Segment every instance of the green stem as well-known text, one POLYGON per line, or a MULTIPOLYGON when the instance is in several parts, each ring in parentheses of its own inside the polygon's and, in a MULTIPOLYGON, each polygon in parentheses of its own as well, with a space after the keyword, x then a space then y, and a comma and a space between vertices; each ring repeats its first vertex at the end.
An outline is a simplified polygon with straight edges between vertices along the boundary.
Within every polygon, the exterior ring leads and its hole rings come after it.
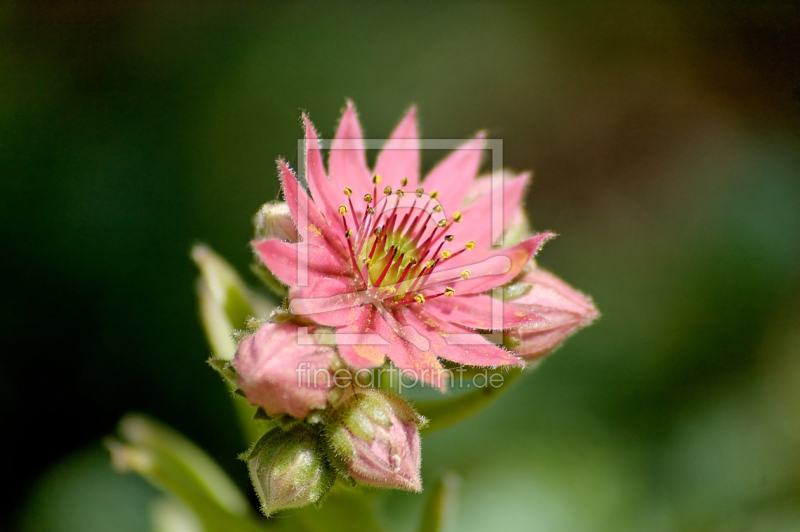
POLYGON ((496 387, 489 385, 475 389, 475 390, 453 398, 441 400, 415 403, 415 407, 418 412, 430 420, 429 424, 421 430, 421 434, 428 434, 444 428, 470 416, 493 401, 509 388, 522 372, 521 369, 516 368, 503 373, 504 379, 502 385, 496 387))

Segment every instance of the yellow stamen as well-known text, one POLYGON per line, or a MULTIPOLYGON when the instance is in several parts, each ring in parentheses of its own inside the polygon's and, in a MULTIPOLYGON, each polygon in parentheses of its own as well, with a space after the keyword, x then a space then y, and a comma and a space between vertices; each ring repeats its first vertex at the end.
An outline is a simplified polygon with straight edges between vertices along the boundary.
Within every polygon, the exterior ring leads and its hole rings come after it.
POLYGON ((382 230, 382 227, 377 227, 376 229, 375 227, 374 233, 376 236, 381 234, 382 230))
POLYGON ((438 227, 445 227, 447 224, 446 220, 444 218, 437 223, 438 227))
POLYGON ((347 212, 347 207, 343 205, 340 205, 338 210, 341 215, 345 215, 347 212))
POLYGON ((453 216, 453 221, 458 223, 459 222, 462 220, 462 213, 460 212, 456 212, 453 216))
POLYGON ((452 242, 454 239, 454 235, 447 235, 443 238, 448 242, 452 242))
POLYGON ((448 259, 451 255, 451 252, 448 250, 443 250, 441 253, 441 254, 444 259, 448 259))
POLYGON ((389 186, 388 186, 384 188, 384 193, 387 195, 391 195, 392 193, 392 188, 389 186))
POLYGON ((407 177, 403 177, 401 180, 401 186, 407 186, 408 182, 408 178, 407 177))
POLYGON ((423 304, 425 301, 425 299, 423 295, 419 293, 414 296, 415 301, 419 304, 423 304))
POLYGON ((352 234, 352 229, 348 229, 345 233, 346 238, 350 238, 352 234))
POLYGON ((381 177, 379 174, 376 174, 373 178, 372 182, 376 185, 380 183, 382 178, 381 177))
POLYGON ((454 289, 451 287, 446 287, 444 293, 445 296, 453 296, 454 294, 454 289))
POLYGON ((349 197, 350 196, 352 195, 352 189, 349 187, 345 187, 344 192, 345 195, 349 197))
POLYGON ((415 193, 417 197, 421 197, 424 193, 424 189, 422 188, 418 188, 415 192, 415 193))
POLYGON ((475 243, 474 241, 469 241, 465 244, 465 248, 468 250, 472 250, 474 249, 476 244, 475 243))
POLYGON ((373 208, 371 207, 367 207, 367 213, 370 215, 374 215, 375 212, 373 208))
POLYGON ((365 193, 364 200, 365 202, 370 203, 372 202, 373 198, 371 194, 367 193, 366 195, 365 193))
POLYGON ((435 199, 437 198, 439 194, 438 190, 434 190, 430 193, 430 197, 433 199, 435 199))
POLYGON ((469 270, 465 270, 460 273, 461 278, 466 280, 467 279, 470 277, 470 272, 469 270))
POLYGON ((434 211, 432 212, 438 213, 442 211, 442 206, 440 205, 436 205, 432 210, 434 211))
POLYGON ((426 263, 426 267, 428 268, 432 268, 434 266, 435 262, 432 260, 428 260, 426 263))
POLYGON ((396 192, 397 196, 399 197, 403 197, 404 195, 404 194, 403 190, 398 189, 396 192))

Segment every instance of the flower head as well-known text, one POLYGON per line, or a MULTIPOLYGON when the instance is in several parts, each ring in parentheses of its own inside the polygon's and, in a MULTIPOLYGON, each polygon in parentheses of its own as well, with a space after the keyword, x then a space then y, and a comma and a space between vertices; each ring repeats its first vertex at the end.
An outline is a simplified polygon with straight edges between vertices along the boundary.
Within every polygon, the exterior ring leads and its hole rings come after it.
MULTIPOLYGON (((275 238, 253 242, 261 261, 289 288, 290 311, 334 329, 342 359, 355 369, 381 366, 387 355, 397 367, 421 381, 443 388, 446 374, 438 358, 464 364, 484 366, 522 365, 516 356, 482 337, 476 331, 516 328, 542 321, 540 315, 496 301, 485 293, 514 279, 552 233, 540 233, 506 249, 494 249, 491 228, 491 193, 465 203, 473 187, 486 188, 486 182, 475 183, 484 139, 480 134, 447 157, 419 182, 419 143, 414 108, 407 113, 379 155, 374 173, 367 168, 361 130, 353 105, 349 102, 333 141, 326 173, 316 132, 305 115, 306 146, 305 159, 311 199, 299 185, 294 174, 282 160, 278 163, 284 194, 302 242, 294 243, 275 238)), ((525 174, 506 181, 496 192, 504 196, 502 218, 506 224, 516 216, 529 175, 525 174)))

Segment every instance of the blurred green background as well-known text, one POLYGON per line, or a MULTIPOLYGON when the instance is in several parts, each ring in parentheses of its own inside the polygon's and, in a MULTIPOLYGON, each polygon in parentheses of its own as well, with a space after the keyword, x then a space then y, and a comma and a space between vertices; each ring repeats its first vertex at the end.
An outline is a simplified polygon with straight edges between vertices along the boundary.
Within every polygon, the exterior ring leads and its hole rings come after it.
MULTIPOLYGON (((796 2, 405 2, 394 6, 362 2, 98 2, 87 0, 38 1, 0 5, 0 225, 3 229, 2 320, 5 358, 0 370, 3 496, 0 527, 24 531, 145 531, 154 491, 137 478, 112 472, 98 442, 128 410, 148 412, 197 441, 250 493, 244 465, 235 456, 244 449, 226 389, 204 362, 209 354, 197 317, 190 245, 205 241, 236 265, 249 281, 251 218, 262 203, 278 196, 273 159, 283 155, 296 165, 300 110, 307 109, 324 138, 332 137, 345 96, 356 101, 367 136, 385 138, 410 104, 417 103, 423 137, 464 138, 483 128, 504 141, 506 166, 537 173, 526 201, 533 225, 562 235, 540 253, 540 264, 594 297, 603 316, 480 415, 423 441, 423 472, 427 482, 450 470, 463 476, 458 530, 615 531, 800 531, 800 56, 800 9, 796 2)), ((411 530, 419 515, 422 497, 384 492, 385 515, 397 530, 411 530)), ((425 153, 426 170, 444 154, 425 153)))

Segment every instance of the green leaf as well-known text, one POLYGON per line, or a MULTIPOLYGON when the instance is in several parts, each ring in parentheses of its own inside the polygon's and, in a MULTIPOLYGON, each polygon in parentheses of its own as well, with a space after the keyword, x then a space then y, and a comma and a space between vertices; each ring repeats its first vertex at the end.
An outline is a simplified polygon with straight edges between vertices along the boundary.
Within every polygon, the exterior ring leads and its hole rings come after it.
POLYGON ((105 445, 110 451, 113 465, 120 471, 133 471, 141 475, 152 484, 166 493, 177 498, 187 505, 201 522, 206 532, 260 532, 266 528, 257 520, 247 500, 221 468, 202 450, 174 430, 141 415, 128 415, 121 421, 119 429, 121 440, 106 438, 105 445))
POLYGON ((419 528, 419 532, 443 532, 455 530, 456 508, 458 495, 460 484, 460 479, 455 473, 448 473, 438 480, 426 504, 423 512, 421 524, 419 528))

